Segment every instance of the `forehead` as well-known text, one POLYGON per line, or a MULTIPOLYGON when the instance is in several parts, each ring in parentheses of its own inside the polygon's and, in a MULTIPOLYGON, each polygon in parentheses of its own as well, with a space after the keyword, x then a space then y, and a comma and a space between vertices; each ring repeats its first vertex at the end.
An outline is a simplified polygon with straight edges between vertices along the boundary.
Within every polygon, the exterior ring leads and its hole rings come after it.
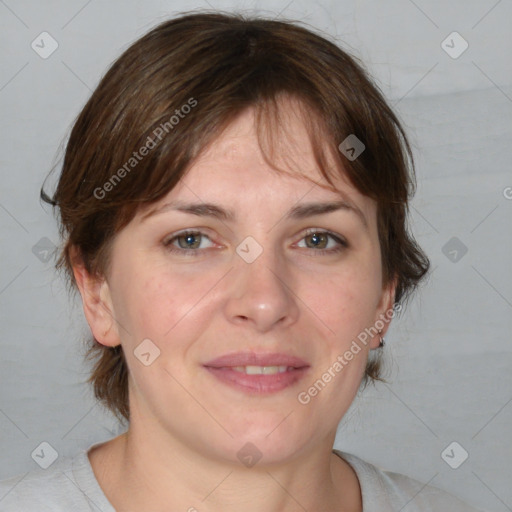
POLYGON ((279 126, 272 125, 269 133, 266 121, 261 124, 262 136, 258 139, 255 108, 245 110, 226 126, 199 155, 175 187, 161 200, 151 205, 142 212, 143 219, 170 201, 178 199, 198 203, 221 203, 226 206, 243 209, 264 205, 266 211, 290 207, 301 202, 342 200, 355 205, 368 220, 375 216, 375 206, 373 200, 361 194, 349 181, 339 163, 335 163, 329 151, 324 152, 332 169, 337 169, 332 179, 334 188, 322 174, 314 155, 311 139, 296 102, 292 100, 283 100, 278 111, 279 126), (266 151, 270 147, 270 153, 266 151))
POLYGON ((237 116, 197 157, 182 180, 190 185, 205 187, 247 186, 248 182, 263 190, 266 184, 272 188, 272 178, 281 182, 281 188, 287 183, 298 189, 298 182, 302 182, 304 187, 317 189, 325 195, 335 196, 341 191, 363 197, 349 181, 339 162, 335 162, 330 152, 325 151, 334 187, 324 178, 315 158, 311 139, 303 120, 299 113, 301 106, 297 100, 286 98, 279 101, 279 126, 269 126, 267 117, 260 126, 262 133, 258 138, 256 122, 256 112, 254 108, 247 109, 237 116))

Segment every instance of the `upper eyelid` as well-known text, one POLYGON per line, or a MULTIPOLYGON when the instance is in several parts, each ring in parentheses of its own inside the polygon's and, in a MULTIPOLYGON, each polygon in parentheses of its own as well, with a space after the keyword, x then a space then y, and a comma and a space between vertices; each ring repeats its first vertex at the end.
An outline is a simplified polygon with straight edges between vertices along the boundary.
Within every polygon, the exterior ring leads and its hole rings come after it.
MULTIPOLYGON (((164 243, 169 244, 176 239, 182 236, 190 235, 191 234, 205 236, 213 243, 217 243, 213 239, 209 234, 207 228, 185 228, 164 238, 164 243)), ((298 241, 300 241, 305 237, 315 233, 324 233, 331 237, 335 239, 337 238, 343 245, 348 245, 346 238, 342 235, 325 228, 305 228, 301 233, 300 237, 298 241)), ((191 249, 190 251, 198 250, 202 249, 191 249)))
POLYGON ((205 236, 212 241, 212 237, 209 233, 209 231, 204 228, 186 228, 173 233, 172 233, 164 237, 163 241, 168 242, 179 237, 188 235, 192 234, 205 236))

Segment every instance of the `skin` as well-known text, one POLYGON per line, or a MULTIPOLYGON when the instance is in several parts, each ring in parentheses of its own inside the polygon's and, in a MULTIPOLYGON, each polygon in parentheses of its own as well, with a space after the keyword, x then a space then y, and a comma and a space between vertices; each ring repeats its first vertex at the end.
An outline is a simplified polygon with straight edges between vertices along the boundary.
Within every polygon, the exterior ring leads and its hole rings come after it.
POLYGON ((83 300, 85 316, 97 341, 108 346, 122 344, 129 368, 130 424, 128 432, 88 452, 93 470, 108 499, 119 510, 247 511, 362 511, 360 485, 353 469, 332 451, 337 425, 353 401, 361 381, 369 351, 378 347, 379 337, 370 338, 368 343, 306 406, 298 402, 297 394, 308 389, 350 346, 359 333, 370 327, 393 305, 394 283, 383 286, 375 201, 359 193, 343 176, 332 191, 316 166, 307 134, 291 103, 283 103, 288 138, 284 139, 279 155, 293 155, 303 176, 276 173, 264 160, 254 130, 254 113, 250 108, 237 118, 193 165, 181 182, 151 209, 174 200, 213 203, 236 212, 235 222, 166 210, 143 219, 143 210, 117 235, 112 246, 112 270, 103 278, 90 277, 78 260, 73 269, 83 300), (215 357, 241 350, 267 353, 282 352, 300 357, 311 365, 306 376, 295 385, 269 395, 251 395, 224 385, 201 366, 215 357), (337 200, 343 199, 358 207, 366 219, 367 227, 355 212, 347 208, 298 220, 285 220, 284 214, 299 204, 337 200), (187 238, 173 239, 173 247, 182 253, 173 253, 163 244, 184 228, 198 230, 207 236, 191 239, 199 253, 187 255, 187 238), (253 237, 264 250, 254 262, 248 263, 236 253, 236 248, 247 236, 253 237), (147 337, 160 349, 160 355, 147 367, 134 356, 135 348, 147 337), (251 469, 240 463, 236 453, 248 442, 252 442, 263 456, 251 469), (316 243, 306 229, 330 230, 349 244, 339 252, 321 254, 319 250, 341 247, 330 236, 316 243))

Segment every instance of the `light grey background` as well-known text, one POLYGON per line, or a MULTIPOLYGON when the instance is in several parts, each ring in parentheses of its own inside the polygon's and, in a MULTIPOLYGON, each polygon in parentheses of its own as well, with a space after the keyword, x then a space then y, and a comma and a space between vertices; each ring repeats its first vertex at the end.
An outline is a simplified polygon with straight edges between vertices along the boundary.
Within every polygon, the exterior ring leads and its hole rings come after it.
MULTIPOLYGON (((363 60, 403 120, 415 149, 419 187, 411 208, 413 231, 431 259, 435 271, 402 317, 394 321, 385 349, 390 383, 367 389, 352 406, 339 428, 335 447, 356 454, 381 467, 406 474, 459 495, 473 505, 495 511, 512 510, 512 343, 512 233, 512 69, 510 64, 512 4, 509 0, 453 1, 432 0, 348 1, 198 1, 27 1, 0 0, 0 239, 0 458, 0 478, 38 468, 30 454, 42 441, 48 441, 62 458, 119 432, 115 421, 95 405, 85 381, 88 372, 82 363, 80 339, 88 331, 79 302, 72 306, 50 260, 43 263, 31 249, 44 237, 58 244, 58 232, 50 209, 39 204, 38 191, 51 166, 58 162, 58 150, 73 121, 109 64, 134 40, 156 24, 182 10, 210 7, 298 19, 326 33, 363 60), (30 46, 43 30, 49 32, 60 46, 48 59, 42 59, 30 46), (455 30, 470 44, 467 50, 455 60, 444 51, 440 43, 455 30), (470 454, 458 470, 449 467, 440 454, 454 440, 470 454), (442 249, 453 236, 467 247, 467 253, 456 263, 442 249)), ((462 46, 447 39, 454 52, 462 46)))

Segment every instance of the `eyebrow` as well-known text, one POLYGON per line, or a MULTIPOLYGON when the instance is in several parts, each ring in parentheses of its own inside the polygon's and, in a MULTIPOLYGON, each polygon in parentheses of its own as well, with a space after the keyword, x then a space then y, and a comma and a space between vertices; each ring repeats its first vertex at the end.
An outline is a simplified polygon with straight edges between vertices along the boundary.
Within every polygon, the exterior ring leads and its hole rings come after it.
MULTIPOLYGON (((222 221, 233 222, 237 216, 232 210, 226 209, 212 203, 188 203, 180 201, 172 201, 148 212, 142 218, 143 221, 152 216, 160 214, 169 211, 177 211, 202 217, 212 217, 222 221)), ((342 210, 355 213, 367 230, 368 228, 368 223, 366 218, 362 211, 354 204, 344 200, 324 202, 314 202, 301 204, 292 208, 285 214, 284 218, 298 220, 313 216, 326 214, 342 210)))

